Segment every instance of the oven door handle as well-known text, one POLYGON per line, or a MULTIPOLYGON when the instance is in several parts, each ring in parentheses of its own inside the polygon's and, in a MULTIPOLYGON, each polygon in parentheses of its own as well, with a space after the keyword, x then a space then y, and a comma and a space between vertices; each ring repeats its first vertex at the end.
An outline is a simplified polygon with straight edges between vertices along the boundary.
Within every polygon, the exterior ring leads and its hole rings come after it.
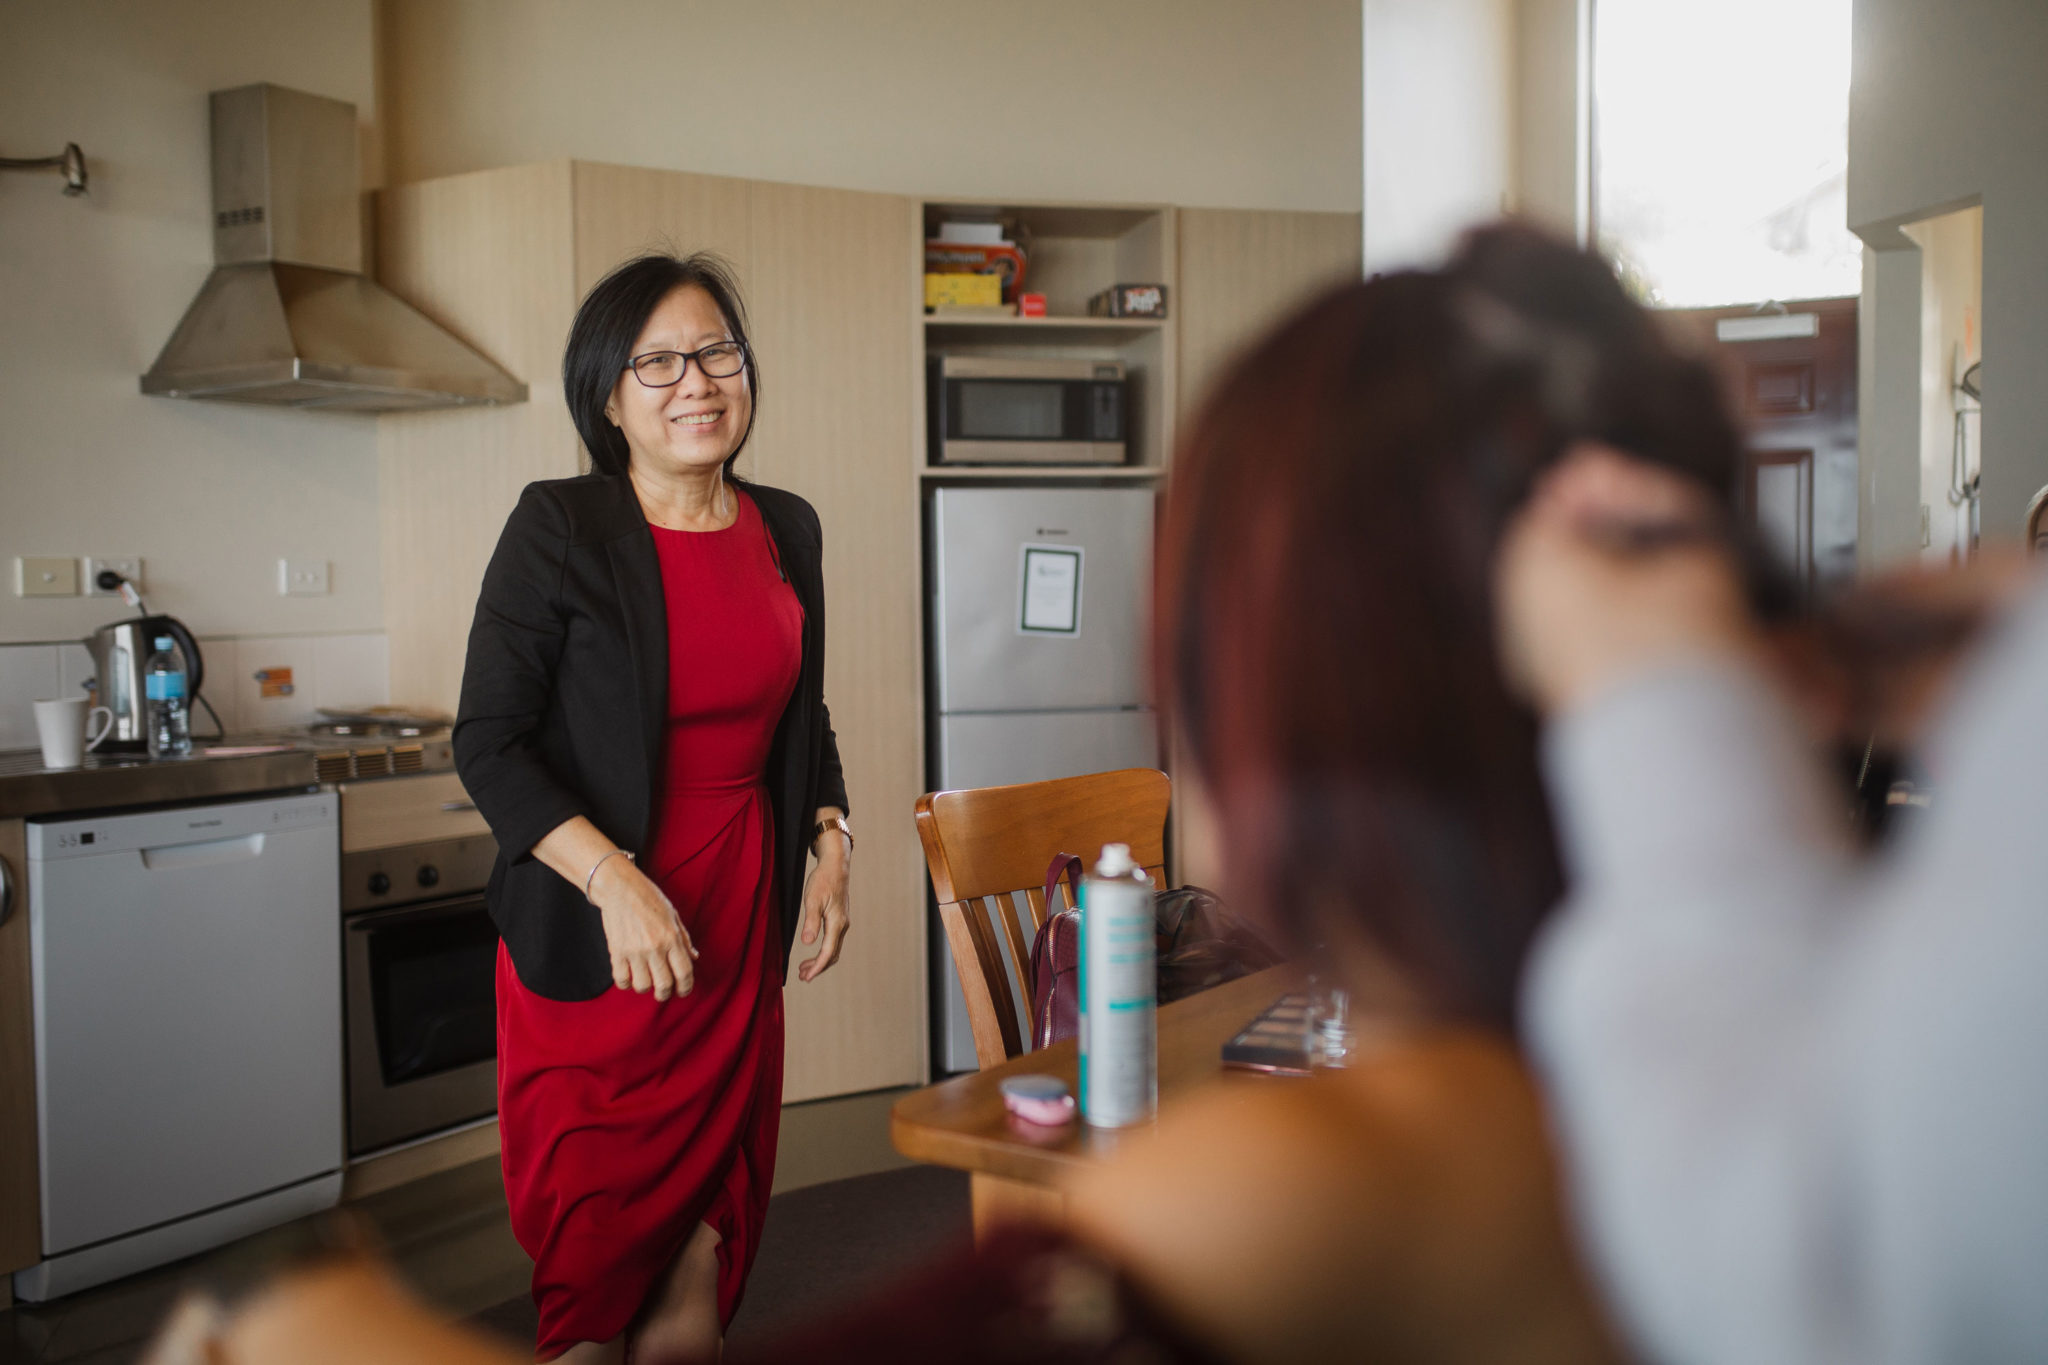
POLYGON ((351 915, 344 925, 350 933, 367 933, 401 920, 428 920, 446 918, 461 913, 484 911, 486 907, 481 893, 474 893, 438 902, 428 902, 351 915))

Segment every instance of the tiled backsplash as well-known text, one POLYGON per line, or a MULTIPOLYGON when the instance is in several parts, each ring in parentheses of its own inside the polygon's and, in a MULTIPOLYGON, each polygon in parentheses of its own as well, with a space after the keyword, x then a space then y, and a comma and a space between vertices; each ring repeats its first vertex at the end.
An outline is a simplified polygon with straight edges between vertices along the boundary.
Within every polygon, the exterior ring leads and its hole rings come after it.
MULTIPOLYGON (((230 734, 297 724, 313 718, 320 707, 343 708, 385 703, 389 700, 388 644, 381 633, 199 640, 205 671, 202 691, 230 734), (257 672, 291 670, 291 693, 265 698, 257 672)), ((34 747, 38 743, 32 703, 39 699, 80 695, 92 671, 90 656, 81 643, 0 645, 0 750, 34 747)), ((211 721, 202 708, 193 723, 196 733, 211 734, 211 721)))

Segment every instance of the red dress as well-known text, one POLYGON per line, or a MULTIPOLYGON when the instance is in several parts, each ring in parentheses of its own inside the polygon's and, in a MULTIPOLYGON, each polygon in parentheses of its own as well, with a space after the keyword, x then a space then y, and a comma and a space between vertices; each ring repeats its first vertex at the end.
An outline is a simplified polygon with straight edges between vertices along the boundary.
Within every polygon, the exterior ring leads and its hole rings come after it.
POLYGON ((672 901, 699 952, 692 993, 666 1002, 618 988, 586 1002, 557 1002, 526 990, 501 944, 497 967, 500 1117, 503 1167, 513 1231, 536 1264, 532 1290, 539 1310, 538 1358, 550 1359, 577 1341, 606 1341, 624 1331, 700 1221, 720 1233, 718 1291, 720 1322, 730 1323, 759 1242, 773 1175, 781 1095, 784 1035, 780 941, 774 896, 772 815, 764 775, 773 733, 797 682, 801 656, 801 606, 777 568, 759 512, 750 498, 738 495, 738 518, 723 532, 694 533, 652 528, 662 573, 669 633, 668 719, 656 832, 639 865, 672 901))

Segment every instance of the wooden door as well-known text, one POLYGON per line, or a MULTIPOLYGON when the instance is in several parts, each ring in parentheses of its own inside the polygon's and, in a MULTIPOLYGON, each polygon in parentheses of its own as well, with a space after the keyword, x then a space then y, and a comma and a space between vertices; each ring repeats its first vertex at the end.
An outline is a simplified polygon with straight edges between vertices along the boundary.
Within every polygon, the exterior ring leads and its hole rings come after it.
MULTIPOLYGON (((1320 291, 1361 276, 1361 223, 1359 214, 1181 208, 1179 216, 1178 356, 1182 431, 1200 409, 1208 387, 1231 358, 1320 291)), ((1173 884, 1195 883, 1229 894, 1217 854, 1214 816, 1176 740, 1169 753, 1176 786, 1171 828, 1173 884)))
POLYGON ((1852 578, 1855 574, 1857 507, 1857 299, 1848 298, 1795 302, 1783 313, 1758 313, 1751 307, 1667 311, 1661 314, 1689 344, 1711 356, 1722 371, 1730 401, 1746 427, 1747 460, 1739 495, 1743 515, 1804 588, 1852 578))
POLYGON ((912 815, 922 789, 919 533, 915 501, 913 328, 921 303, 915 203, 907 197, 757 182, 751 186, 750 302, 763 394, 753 441, 753 478, 806 496, 819 513, 823 531, 828 629, 825 690, 846 774, 857 844, 850 899, 853 927, 839 965, 814 984, 791 978, 785 996, 789 1035, 784 1092, 787 1103, 925 1080, 926 991, 923 863, 912 815))

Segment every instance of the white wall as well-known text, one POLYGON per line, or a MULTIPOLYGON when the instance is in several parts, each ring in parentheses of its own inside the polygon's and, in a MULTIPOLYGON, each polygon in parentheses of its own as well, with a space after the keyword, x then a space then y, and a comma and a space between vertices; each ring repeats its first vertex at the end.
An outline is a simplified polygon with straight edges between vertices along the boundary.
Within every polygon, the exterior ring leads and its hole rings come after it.
POLYGON ((1949 495, 1954 480, 1958 410, 1962 410, 1965 469, 1975 466, 1980 456, 1980 432, 1975 403, 1955 391, 1960 369, 1981 358, 1982 210, 1974 207, 1907 226, 1903 231, 1920 249, 1922 279, 1919 404, 1920 428, 1920 499, 1926 511, 1926 541, 1921 558, 1935 564, 1951 563, 1967 552, 1970 530, 1970 505, 1953 505, 1949 495))
POLYGON ((1583 244, 1590 239, 1591 148, 1590 131, 1592 0, 1520 0, 1516 8, 1515 196, 1517 213, 1583 244))
POLYGON ((659 0, 386 0, 381 14, 390 183, 563 157, 862 189, 970 197, 1156 201, 1208 206, 1353 211, 1360 205, 1357 0, 1035 0, 1025 5, 978 0, 747 0, 743 3, 659 0))
POLYGON ((1515 0, 1363 0, 1361 8, 1363 91, 1363 265, 1367 273, 1439 262, 1465 226, 1498 217, 1514 206, 1518 63, 1515 0))
POLYGON ((2018 536, 2028 500, 2048 479, 2048 255, 2048 16, 2048 6, 2029 0, 1856 0, 1848 182, 1849 224, 1873 250, 1863 303, 1866 393, 1862 430, 1863 526, 1862 562, 1871 564, 1918 550, 1920 346, 1899 344, 1905 334, 1919 340, 1923 282, 1918 247, 1899 228, 1973 203, 1982 207, 1982 346, 1987 377, 1982 433, 1984 460, 1982 526, 1986 543, 2018 536))
POLYGON ((151 607, 179 616, 201 635, 360 631, 380 628, 374 420, 145 397, 137 385, 212 266, 207 92, 264 79, 355 102, 365 122, 376 118, 373 0, 78 0, 67 4, 7 3, 0 55, 0 152, 44 156, 75 140, 85 151, 92 180, 89 197, 63 198, 55 174, 0 173, 0 566, 0 642, 71 639, 125 613, 117 598, 16 598, 11 565, 16 555, 141 555, 151 607), (331 596, 282 598, 275 589, 275 560, 285 555, 331 560, 331 596))

